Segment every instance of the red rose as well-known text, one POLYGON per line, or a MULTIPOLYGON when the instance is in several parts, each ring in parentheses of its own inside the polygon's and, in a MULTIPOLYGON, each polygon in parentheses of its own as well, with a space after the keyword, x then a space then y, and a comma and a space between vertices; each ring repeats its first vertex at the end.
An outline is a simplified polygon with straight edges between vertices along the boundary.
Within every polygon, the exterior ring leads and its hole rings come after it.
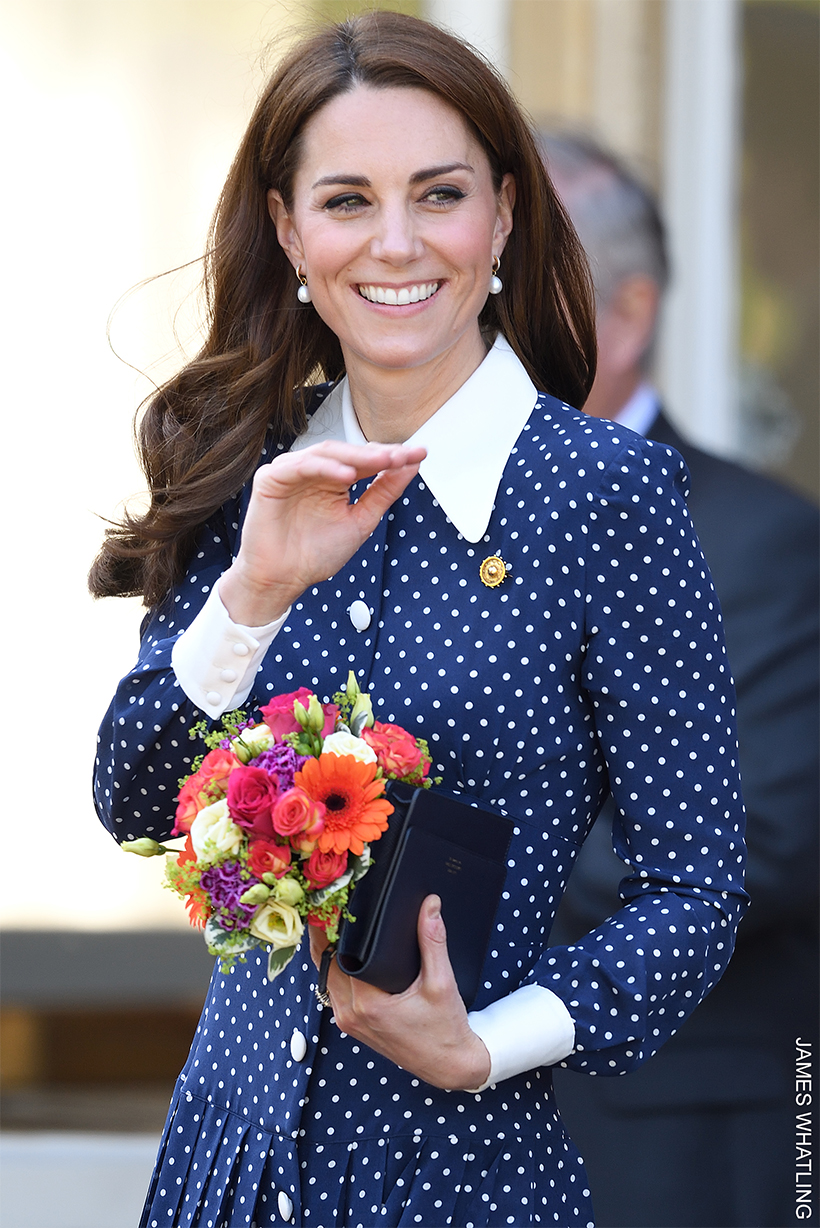
POLYGON ((341 876, 347 870, 347 857, 345 853, 322 852, 316 848, 302 866, 302 870, 312 889, 317 890, 327 886, 341 876))
POLYGON ((175 825, 171 835, 178 835, 189 831, 194 818, 200 810, 225 796, 227 782, 231 774, 242 765, 232 752, 219 748, 211 751, 206 755, 200 767, 185 783, 179 791, 175 825))
POLYGON ((371 729, 366 727, 362 730, 361 737, 377 754, 378 763, 386 775, 401 778, 413 775, 421 769, 421 776, 426 775, 431 762, 423 756, 413 737, 400 726, 376 721, 371 729))
POLYGON ((273 810, 272 823, 276 833, 292 840, 306 837, 314 843, 323 829, 325 808, 323 804, 315 801, 299 787, 295 787, 279 797, 273 810))
POLYGON ((291 860, 291 851, 288 845, 279 845, 270 840, 259 839, 251 841, 249 849, 248 866, 254 876, 261 879, 265 873, 271 873, 280 877, 288 870, 291 860))
POLYGON ((262 768, 244 766, 232 773, 228 782, 227 798, 230 815, 235 823, 256 839, 273 839, 272 812, 278 797, 278 780, 262 768))
MULTIPOLYGON (((260 709, 263 718, 277 741, 281 741, 287 733, 301 732, 302 727, 294 716, 294 703, 298 701, 307 711, 313 692, 303 687, 294 692, 277 696, 260 709)), ((325 722, 320 736, 324 737, 333 732, 339 708, 333 704, 323 704, 322 708, 325 715, 325 722)))
MULTIPOLYGON (((314 913, 308 913, 308 924, 327 933, 328 929, 338 925, 340 916, 340 908, 337 906, 331 910, 331 913, 328 917, 324 918, 314 913)), ((335 934, 333 939, 335 942, 335 934)))

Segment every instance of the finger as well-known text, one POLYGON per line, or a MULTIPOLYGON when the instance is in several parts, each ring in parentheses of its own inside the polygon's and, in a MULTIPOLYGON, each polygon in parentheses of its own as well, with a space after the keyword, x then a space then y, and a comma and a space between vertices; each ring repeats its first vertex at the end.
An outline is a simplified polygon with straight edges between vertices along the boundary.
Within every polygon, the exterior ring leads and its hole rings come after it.
POLYGON ((321 956, 323 952, 330 943, 324 930, 314 925, 308 925, 310 949, 311 958, 318 969, 321 960, 321 956))
POLYGON ((270 464, 270 468, 294 468, 306 473, 339 472, 338 467, 348 470, 353 470, 356 476, 353 480, 373 476, 384 470, 400 469, 408 465, 419 465, 426 455, 426 449, 419 446, 410 447, 406 445, 370 443, 364 446, 353 445, 338 441, 328 441, 274 459, 270 464))
POLYGON ((307 485, 326 485, 339 492, 346 491, 359 475, 356 467, 337 457, 314 454, 309 456, 307 452, 278 458, 258 470, 254 485, 257 492, 263 496, 277 498, 289 495, 307 485))
POLYGON ((367 443, 364 447, 336 441, 329 441, 322 444, 316 445, 314 449, 304 449, 302 456, 312 451, 329 456, 333 456, 355 467, 375 473, 383 469, 400 468, 410 464, 418 464, 427 456, 427 449, 419 445, 397 444, 384 444, 372 441, 367 443))

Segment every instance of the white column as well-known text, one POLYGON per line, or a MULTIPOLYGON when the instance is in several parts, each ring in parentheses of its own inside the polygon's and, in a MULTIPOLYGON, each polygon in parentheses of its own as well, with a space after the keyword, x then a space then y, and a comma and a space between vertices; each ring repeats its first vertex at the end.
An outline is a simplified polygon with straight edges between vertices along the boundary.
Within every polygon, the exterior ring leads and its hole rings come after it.
POLYGON ((660 365, 661 385, 671 413, 694 441, 714 451, 732 453, 736 440, 737 406, 737 179, 739 155, 738 91, 740 82, 739 5, 736 0, 666 0, 666 75, 663 202, 670 235, 672 282, 663 322, 660 365))
POLYGON ((488 59, 504 77, 508 75, 510 60, 510 0, 426 0, 424 15, 429 20, 446 27, 470 43, 488 59))

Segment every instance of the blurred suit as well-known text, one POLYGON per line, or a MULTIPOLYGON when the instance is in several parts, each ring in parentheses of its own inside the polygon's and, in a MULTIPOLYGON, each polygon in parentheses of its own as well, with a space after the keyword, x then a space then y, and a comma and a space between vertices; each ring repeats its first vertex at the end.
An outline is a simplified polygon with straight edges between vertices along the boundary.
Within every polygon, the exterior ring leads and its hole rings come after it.
MULTIPOLYGON (((820 541, 818 510, 781 486, 687 444, 662 414, 648 434, 675 447, 685 459, 693 481, 689 507, 721 601, 729 656, 737 688, 740 762, 747 813, 749 914, 740 927, 736 950, 725 975, 683 1028, 641 1070, 620 1079, 583 1079, 568 1071, 555 1071, 558 1100, 569 1130, 586 1161, 598 1228, 745 1228, 794 1224, 795 1037, 812 1038, 816 1054, 818 1030, 818 615, 820 541)), ((601 816, 579 856, 551 935, 554 943, 573 941, 613 912, 624 867, 611 850, 611 810, 601 816)))
MULTIPOLYGON (((618 419, 679 450, 691 472, 690 510, 721 602, 729 657, 737 689, 740 763, 747 814, 749 914, 740 926, 736 950, 725 975, 676 1036, 636 1073, 617 1078, 586 1078, 558 1068, 553 1074, 561 1113, 586 1162, 598 1228, 772 1228, 818 1222, 816 1196, 811 1220, 795 1219, 795 1039, 811 1039, 816 1072, 818 1041, 818 882, 820 650, 820 516, 816 507, 778 483, 700 450, 683 439, 662 412, 633 422, 628 409, 646 388, 645 370, 668 272, 663 224, 652 196, 619 162, 593 143, 566 137, 542 138, 548 168, 590 256, 598 304, 599 372, 586 409, 594 415, 618 419)), ((612 808, 605 808, 581 851, 552 931, 551 942, 569 943, 600 923, 618 907, 617 885, 626 871, 611 849, 612 808)))

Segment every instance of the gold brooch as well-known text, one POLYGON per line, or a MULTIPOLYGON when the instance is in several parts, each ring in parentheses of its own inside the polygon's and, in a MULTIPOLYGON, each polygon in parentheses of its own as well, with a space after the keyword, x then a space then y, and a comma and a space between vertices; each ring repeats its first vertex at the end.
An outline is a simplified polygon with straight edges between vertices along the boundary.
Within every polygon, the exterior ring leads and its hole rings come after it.
POLYGON ((479 570, 480 579, 485 586, 492 588, 498 587, 512 570, 510 566, 498 555, 493 555, 485 559, 481 564, 479 570))

